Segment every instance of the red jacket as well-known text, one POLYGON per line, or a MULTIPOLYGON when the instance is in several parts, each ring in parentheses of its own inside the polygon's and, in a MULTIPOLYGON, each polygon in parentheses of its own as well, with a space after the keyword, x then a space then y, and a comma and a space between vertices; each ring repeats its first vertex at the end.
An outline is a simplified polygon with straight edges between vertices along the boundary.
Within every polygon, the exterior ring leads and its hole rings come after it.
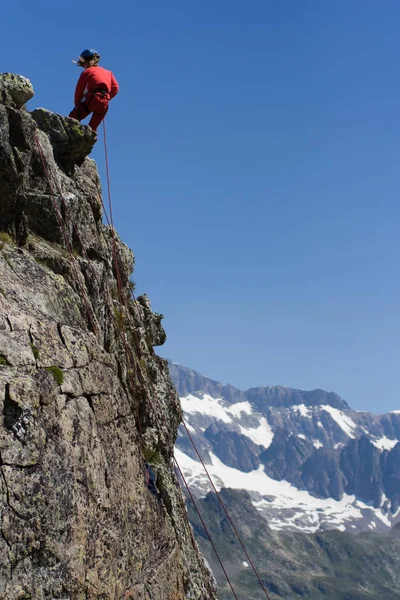
POLYGON ((98 89, 106 89, 109 95, 109 99, 113 98, 118 93, 119 87, 117 82, 112 72, 105 69, 99 66, 92 66, 83 71, 78 81, 75 92, 74 101, 75 107, 81 102, 88 92, 92 92, 98 89))

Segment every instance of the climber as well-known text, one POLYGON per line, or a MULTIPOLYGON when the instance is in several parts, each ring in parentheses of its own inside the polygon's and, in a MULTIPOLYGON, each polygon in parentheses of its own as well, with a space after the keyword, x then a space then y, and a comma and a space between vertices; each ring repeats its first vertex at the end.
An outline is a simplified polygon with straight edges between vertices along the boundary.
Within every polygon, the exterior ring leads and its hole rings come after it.
POLYGON ((149 463, 145 462, 146 476, 147 486, 150 492, 154 495, 158 497, 159 497, 160 494, 156 484, 157 475, 149 463))
POLYGON ((90 113, 93 113, 89 125, 95 132, 104 118, 108 110, 109 101, 118 93, 119 87, 113 73, 99 66, 100 55, 93 49, 85 49, 81 54, 77 60, 73 62, 84 69, 79 79, 76 87, 74 99, 75 107, 68 116, 82 122, 90 113))

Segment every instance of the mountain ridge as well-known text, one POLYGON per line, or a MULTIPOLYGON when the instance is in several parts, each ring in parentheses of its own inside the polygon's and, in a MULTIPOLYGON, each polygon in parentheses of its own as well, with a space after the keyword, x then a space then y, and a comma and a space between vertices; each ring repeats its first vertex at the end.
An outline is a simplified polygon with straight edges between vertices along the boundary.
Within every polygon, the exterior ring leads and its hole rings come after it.
POLYGON ((260 395, 264 397, 267 406, 285 406, 306 404, 304 405, 327 404, 339 409, 350 409, 348 403, 335 393, 326 391, 318 388, 309 391, 292 388, 280 385, 251 387, 246 390, 242 390, 230 384, 225 384, 202 375, 193 369, 184 366, 167 359, 172 377, 179 395, 181 396, 190 393, 194 393, 200 390, 206 393, 210 391, 214 393, 219 393, 229 401, 238 401, 247 399, 251 401, 262 402, 260 395))
MULTIPOLYGON (((192 370, 178 365, 170 366, 171 375, 179 391, 185 423, 258 572, 271 600, 382 600, 400 600, 400 505, 400 411, 379 415, 353 410, 335 394, 317 390, 309 392, 275 386, 242 391, 206 378, 192 370)), ((263 593, 246 557, 233 533, 227 518, 212 490, 185 431, 181 426, 175 448, 175 455, 188 483, 239 600, 259 600, 263 593)), ((188 511, 197 541, 218 580, 218 596, 223 600, 233 596, 192 503, 188 500, 188 511)))
MULTIPOLYGON (((394 412, 380 415, 352 410, 345 401, 332 392, 295 390, 276 386, 267 388, 250 388, 250 394, 208 379, 191 369, 170 363, 171 376, 179 391, 186 424, 208 467, 213 473, 219 488, 232 487, 245 489, 252 495, 254 503, 273 527, 305 531, 334 528, 346 529, 354 533, 367 530, 386 531, 400 519, 400 413, 394 412)), ((202 497, 210 490, 198 464, 198 459, 182 427, 179 432, 176 448, 198 496, 202 497)))

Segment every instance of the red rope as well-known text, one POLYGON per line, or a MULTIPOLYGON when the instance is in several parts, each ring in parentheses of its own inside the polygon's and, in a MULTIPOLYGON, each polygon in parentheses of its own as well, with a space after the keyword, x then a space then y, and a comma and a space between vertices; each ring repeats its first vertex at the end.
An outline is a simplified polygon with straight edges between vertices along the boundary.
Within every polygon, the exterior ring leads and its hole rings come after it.
POLYGON ((109 169, 108 151, 107 144, 107 139, 105 119, 103 119, 104 148, 105 155, 106 175, 107 180, 108 202, 110 214, 110 220, 112 236, 113 248, 113 256, 116 272, 117 277, 118 293, 122 299, 122 282, 118 265, 117 256, 117 252, 114 227, 112 207, 111 194, 111 189, 109 169))
MULTIPOLYGON (((123 303, 122 284, 118 265, 117 256, 115 234, 113 219, 109 167, 105 118, 103 121, 104 145, 107 182, 108 197, 108 201, 110 216, 110 220, 105 209, 103 201, 102 202, 107 221, 111 227, 113 243, 113 258, 117 276, 118 290, 120 297, 120 302, 123 303)), ((241 545, 264 592, 269 600, 271 600, 251 559, 227 510, 210 476, 189 432, 185 422, 183 421, 184 426, 188 434, 192 444, 208 477, 215 492, 241 545)), ((222 569, 227 579, 235 598, 237 598, 229 579, 220 559, 217 551, 212 541, 196 503, 175 457, 174 458, 175 462, 198 514, 207 535, 220 563, 222 569)))
POLYGON ((110 220, 108 217, 102 198, 101 199, 106 218, 111 229, 112 239, 112 245, 113 261, 116 274, 118 293, 120 304, 123 304, 127 308, 124 301, 124 297, 122 291, 123 286, 118 261, 115 233, 113 218, 111 194, 111 189, 108 154, 107 139, 105 119, 103 119, 104 150, 105 156, 107 186, 108 198, 108 203, 110 214, 110 220))
POLYGON ((233 594, 236 600, 238 599, 228 575, 225 569, 221 559, 209 532, 195 500, 179 465, 174 455, 174 460, 177 468, 186 488, 201 522, 204 529, 212 547, 216 555, 222 570, 225 576, 233 594))
MULTIPOLYGON (((107 223, 110 228, 112 227, 110 218, 109 218, 106 207, 103 200, 101 192, 97 184, 97 191, 99 199, 101 203, 104 215, 107 223)), ((137 317, 138 311, 136 304, 136 299, 135 295, 133 291, 131 291, 131 296, 134 301, 132 305, 133 311, 137 317)), ((108 154, 106 142, 106 137, 105 140, 105 153, 107 164, 108 162, 108 154)), ((109 204, 111 204, 111 192, 109 183, 108 182, 109 204)), ((113 254, 114 263, 115 269, 119 272, 118 264, 113 254)), ((135 341, 137 341, 136 331, 134 333, 135 337, 135 341)), ((107 178, 109 178, 109 173, 107 167, 107 178)), ((141 354, 139 346, 137 349, 140 355, 141 354)), ((140 314, 138 318, 140 319, 140 314)), ((105 124, 102 126, 105 127, 105 124)))
MULTIPOLYGON (((106 169, 108 200, 110 219, 108 217, 101 194, 99 194, 105 215, 108 223, 111 229, 112 237, 112 246, 113 262, 115 270, 117 282, 118 294, 120 304, 124 306, 127 312, 130 311, 123 293, 123 289, 122 280, 118 263, 116 239, 113 218, 111 192, 110 176, 108 154, 107 140, 105 120, 104 118, 103 122, 104 144, 104 148, 106 169)), ((136 348, 138 355, 141 356, 142 354, 139 340, 135 330, 133 330, 133 334, 136 348)), ((146 382, 142 375, 140 365, 137 370, 139 378, 143 387, 145 386, 146 382)), ((155 417, 157 414, 150 400, 149 404, 152 409, 155 417)), ((133 305, 135 311, 135 305, 133 305)))
POLYGON ((252 560, 249 555, 247 550, 244 544, 224 503, 219 493, 216 488, 207 468, 197 448, 186 424, 184 418, 182 422, 194 449, 204 469, 216 495, 226 515, 237 538, 260 584, 268 600, 272 600, 271 599, 259 575, 252 560))
POLYGON ((105 154, 106 174, 107 178, 108 196, 109 207, 110 213, 110 217, 111 225, 114 229, 113 221, 113 217, 111 197, 110 175, 109 174, 109 165, 107 145, 107 139, 105 119, 103 119, 103 124, 104 144, 105 154))
MULTIPOLYGON (((108 200, 110 219, 108 216, 107 211, 100 193, 99 194, 106 220, 111 229, 113 246, 113 260, 117 278, 119 299, 120 297, 120 303, 125 304, 122 292, 122 284, 117 256, 115 233, 113 218, 111 192, 108 153, 106 128, 105 119, 103 120, 104 148, 106 169, 108 200)), ((204 528, 214 549, 234 595, 236 599, 238 599, 231 585, 228 577, 213 543, 193 497, 188 487, 179 465, 174 456, 174 460, 184 482, 195 506, 204 528)), ((184 505, 182 509, 184 517, 186 520, 194 549, 196 548, 196 544, 184 505)), ((140 343, 139 341, 138 350, 140 354, 140 343)))
MULTIPOLYGON (((175 467, 176 481, 176 486, 179 490, 179 497, 182 513, 184 517, 191 539, 193 548, 196 554, 200 551, 194 537, 193 531, 189 521, 186 507, 182 490, 179 482, 179 478, 177 475, 177 467, 175 467)), ((207 580, 207 587, 210 594, 210 599, 213 594, 219 599, 217 592, 211 591, 210 583, 207 580)), ((173 461, 177 462, 175 456, 173 461)))

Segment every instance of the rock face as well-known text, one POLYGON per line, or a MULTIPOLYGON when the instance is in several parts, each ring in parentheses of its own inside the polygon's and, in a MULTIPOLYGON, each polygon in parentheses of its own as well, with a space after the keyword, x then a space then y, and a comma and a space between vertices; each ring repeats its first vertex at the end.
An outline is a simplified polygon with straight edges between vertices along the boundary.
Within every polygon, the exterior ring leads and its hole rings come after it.
MULTIPOLYGON (((95 163, 84 156, 91 149, 88 143, 80 155, 62 141, 60 146, 39 117, 0 103, 0 527, 0 598, 11 600, 57 598, 68 599, 203 600, 215 598, 212 581, 187 524, 182 496, 172 468, 173 447, 181 417, 179 400, 169 376, 167 362, 156 356, 152 346, 165 340, 160 314, 153 317, 148 300, 145 308, 131 296, 129 279, 133 266, 133 254, 102 221, 99 179, 95 163), (156 457, 160 498, 154 496, 147 490, 144 461, 156 457), (116 279, 116 265, 112 263, 113 238, 115 242, 120 286, 116 279)), ((60 130, 70 131, 70 119, 46 114, 46 123, 59 123, 60 130)), ((17 90, 9 91, 9 98, 19 98, 17 90)), ((81 127, 82 139, 88 133, 81 127)))
POLYGON ((55 157, 58 162, 65 170, 69 171, 73 170, 74 165, 78 165, 82 164, 86 157, 91 152, 94 145, 97 140, 97 134, 90 127, 80 125, 79 122, 71 118, 67 118, 42 108, 38 108, 31 113, 39 128, 47 134, 51 143, 55 157))
POLYGON ((156 346, 163 345, 166 340, 166 335, 165 331, 161 325, 163 314, 155 313, 151 310, 150 302, 146 294, 144 294, 136 299, 142 311, 144 324, 152 346, 156 346))
POLYGON ((258 457, 259 449, 255 443, 245 436, 235 431, 230 431, 226 426, 219 427, 212 423, 204 432, 204 436, 212 445, 215 452, 226 465, 238 468, 244 472, 249 472, 258 468, 260 461, 258 457))
MULTIPOLYGON (((365 435, 357 439, 353 440, 341 451, 340 458, 340 464, 341 470, 344 476, 346 493, 351 494, 355 494, 363 499, 367 502, 371 502, 376 506, 380 505, 381 500, 384 489, 383 482, 383 475, 381 465, 381 453, 369 440, 365 435)), ((392 496, 390 486, 385 490, 388 494, 388 498, 392 496)))
POLYGON ((0 102, 13 108, 19 109, 34 96, 34 91, 31 82, 24 76, 8 73, 2 73, 0 76, 0 102))
POLYGON ((300 466, 308 459, 313 452, 314 448, 311 443, 306 440, 290 434, 283 429, 279 428, 275 433, 271 445, 260 454, 260 459, 264 465, 268 473, 275 479, 280 480, 284 479, 291 480, 299 479, 300 474, 299 471, 300 466))

